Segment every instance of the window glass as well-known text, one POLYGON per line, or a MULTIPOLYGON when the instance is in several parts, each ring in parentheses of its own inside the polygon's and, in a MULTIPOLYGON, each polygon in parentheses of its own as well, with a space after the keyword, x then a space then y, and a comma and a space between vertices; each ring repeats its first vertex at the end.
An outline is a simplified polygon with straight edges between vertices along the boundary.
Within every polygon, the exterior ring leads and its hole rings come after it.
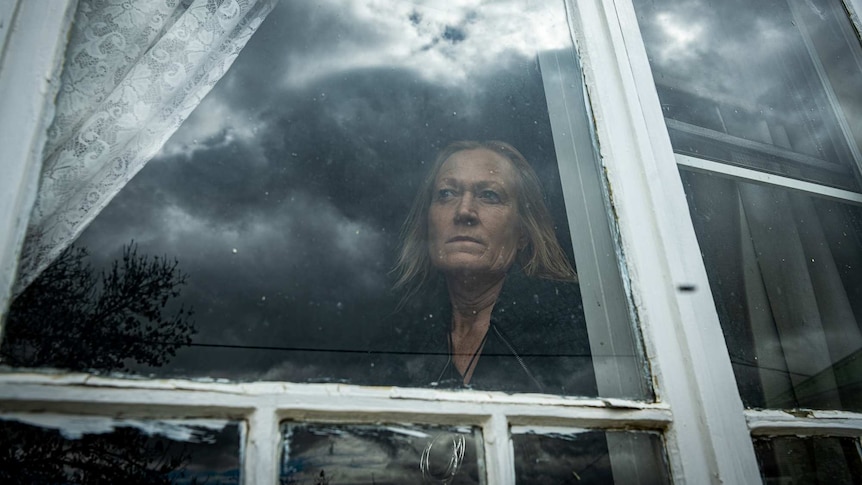
POLYGON ((186 421, 116 420, 104 418, 34 415, 6 415, 0 425, 0 481, 6 484, 55 484, 127 483, 178 484, 207 483, 240 484, 240 426, 235 423, 193 420, 186 421))
POLYGON ((858 439, 830 437, 809 438, 795 437, 761 437, 754 439, 754 446, 764 483, 769 484, 776 483, 837 484, 862 484, 862 456, 858 439))
POLYGON ((468 428, 450 428, 410 425, 335 425, 286 423, 283 427, 284 441, 280 477, 281 483, 425 483, 470 484, 485 483, 481 435, 478 431, 468 428))
POLYGON ((166 376, 460 388, 648 399, 652 398, 619 269, 582 83, 562 3, 513 1, 444 6, 420 2, 280 2, 246 46, 232 68, 161 151, 122 191, 63 256, 12 303, 2 350, 4 361, 16 367, 42 367, 166 376))
POLYGON ((786 0, 709 2, 705 0, 634 0, 634 4, 673 145, 677 152, 853 190, 860 190, 859 168, 862 164, 862 47, 840 1, 814 0, 786 0))
POLYGON ((862 371, 862 211, 859 207, 769 186, 736 181, 712 175, 681 171, 691 214, 743 402, 749 407, 789 408, 798 407, 862 411, 862 390, 859 379, 862 371))
POLYGON ((581 484, 670 484, 661 437, 658 433, 617 431, 574 430, 566 433, 513 432, 512 439, 516 458, 515 465, 517 483, 532 484, 560 484, 564 483, 581 484))

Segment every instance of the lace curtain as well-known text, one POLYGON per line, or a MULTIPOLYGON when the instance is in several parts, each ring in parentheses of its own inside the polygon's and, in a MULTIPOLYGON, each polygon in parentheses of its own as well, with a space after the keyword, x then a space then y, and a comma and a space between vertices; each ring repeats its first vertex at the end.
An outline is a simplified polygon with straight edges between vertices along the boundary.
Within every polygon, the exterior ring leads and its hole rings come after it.
POLYGON ((80 0, 66 54, 54 121, 49 129, 38 195, 29 223, 14 293, 18 294, 50 264, 87 226, 122 188, 157 152, 228 69, 240 51, 274 6, 275 0, 80 0))

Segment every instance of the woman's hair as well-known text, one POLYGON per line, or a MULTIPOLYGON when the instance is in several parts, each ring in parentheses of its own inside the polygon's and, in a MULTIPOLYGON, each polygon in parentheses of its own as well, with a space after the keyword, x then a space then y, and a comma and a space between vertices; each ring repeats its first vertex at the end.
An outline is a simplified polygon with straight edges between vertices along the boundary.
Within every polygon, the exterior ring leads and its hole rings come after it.
POLYGON ((401 245, 394 271, 397 277, 394 289, 406 289, 409 296, 418 291, 435 275, 428 248, 428 213, 431 205, 433 188, 440 168, 455 153, 466 150, 485 149, 495 152, 511 162, 516 174, 516 190, 517 210, 521 225, 528 238, 528 243, 517 255, 516 260, 526 275, 530 277, 570 281, 576 281, 577 277, 569 261, 556 238, 551 217, 543 199, 543 193, 539 179, 532 167, 518 150, 505 141, 456 141, 441 150, 419 189, 401 231, 401 245))

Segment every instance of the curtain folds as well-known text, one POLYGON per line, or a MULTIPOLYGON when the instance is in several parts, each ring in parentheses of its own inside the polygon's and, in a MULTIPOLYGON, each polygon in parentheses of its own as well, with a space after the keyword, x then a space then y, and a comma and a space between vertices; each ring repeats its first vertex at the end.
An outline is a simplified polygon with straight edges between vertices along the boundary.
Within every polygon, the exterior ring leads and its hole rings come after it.
POLYGON ((30 220, 20 260, 18 278, 14 291, 16 296, 51 263, 87 226, 134 175, 153 157, 232 64, 239 52, 272 9, 277 0, 80 0, 66 54, 54 121, 49 129, 38 196, 30 220))
POLYGON ((850 383, 840 380, 834 366, 862 350, 862 335, 825 232, 811 197, 769 187, 739 183, 739 195, 743 208, 742 231, 751 237, 743 243, 743 264, 745 273, 759 273, 760 281, 747 280, 746 297, 750 314, 754 308, 769 308, 773 321, 750 318, 766 407, 779 408, 800 405, 826 409, 842 409, 843 389, 850 383), (784 370, 787 374, 781 375, 776 369, 784 370))
POLYGON ((857 206, 764 184, 758 184, 681 170, 696 232, 742 400, 746 407, 775 409, 804 408, 858 411, 862 404, 862 271, 862 210, 857 206))

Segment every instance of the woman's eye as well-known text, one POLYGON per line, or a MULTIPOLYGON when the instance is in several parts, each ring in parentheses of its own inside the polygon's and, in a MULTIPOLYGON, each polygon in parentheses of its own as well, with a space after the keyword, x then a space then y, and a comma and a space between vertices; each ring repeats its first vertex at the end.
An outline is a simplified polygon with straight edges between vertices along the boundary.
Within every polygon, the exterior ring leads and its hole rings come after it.
POLYGON ((480 193, 480 197, 487 202, 494 203, 501 203, 501 198, 498 193, 491 190, 485 190, 480 193))
POLYGON ((437 199, 440 200, 446 200, 450 198, 454 197, 455 193, 454 190, 450 189, 440 189, 437 193, 437 199))

